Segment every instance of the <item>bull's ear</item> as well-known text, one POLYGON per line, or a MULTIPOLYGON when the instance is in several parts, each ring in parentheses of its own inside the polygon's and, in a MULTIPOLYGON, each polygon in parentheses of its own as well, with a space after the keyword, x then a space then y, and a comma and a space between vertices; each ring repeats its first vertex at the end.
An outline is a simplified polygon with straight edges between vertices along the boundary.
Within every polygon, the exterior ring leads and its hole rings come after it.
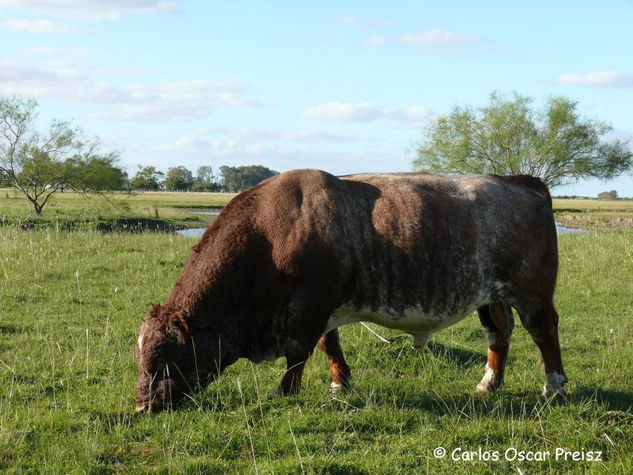
POLYGON ((189 327, 185 318, 183 314, 179 311, 171 315, 167 324, 166 329, 167 334, 176 340, 178 344, 182 345, 186 343, 189 338, 190 334, 189 327))

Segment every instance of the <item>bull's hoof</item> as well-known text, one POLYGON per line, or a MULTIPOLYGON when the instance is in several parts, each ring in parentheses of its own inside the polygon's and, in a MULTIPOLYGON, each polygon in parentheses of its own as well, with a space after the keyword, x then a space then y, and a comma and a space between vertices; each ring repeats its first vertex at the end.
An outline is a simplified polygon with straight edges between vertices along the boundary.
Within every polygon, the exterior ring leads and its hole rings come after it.
POLYGON ((343 384, 332 381, 329 390, 329 395, 330 397, 334 397, 343 392, 349 388, 349 384, 343 384))
POLYGON ((499 389, 503 386, 503 381, 495 375, 494 371, 488 367, 486 367, 486 371, 480 383, 477 385, 475 393, 478 396, 483 396, 487 394, 492 393, 499 389))
POLYGON ((564 389, 565 388, 550 388, 546 385, 545 385, 542 392, 543 397, 547 399, 561 399, 566 397, 566 393, 564 389))
POLYGON ((478 396, 485 396, 485 395, 493 393, 500 389, 503 385, 503 383, 496 384, 484 385, 481 383, 479 384, 478 384, 475 391, 475 395, 478 396))
POLYGON ((478 396, 484 396, 488 394, 494 393, 498 388, 498 387, 489 386, 485 386, 480 383, 481 384, 478 384, 475 391, 475 395, 478 396))
POLYGON ((297 396, 299 393, 299 388, 288 388, 278 387, 277 389, 273 391, 273 396, 280 397, 297 396))
POLYGON ((564 389, 564 384, 568 383, 568 379, 565 374, 560 374, 556 372, 546 373, 546 384, 544 385, 542 393, 545 398, 562 398, 566 396, 564 389))

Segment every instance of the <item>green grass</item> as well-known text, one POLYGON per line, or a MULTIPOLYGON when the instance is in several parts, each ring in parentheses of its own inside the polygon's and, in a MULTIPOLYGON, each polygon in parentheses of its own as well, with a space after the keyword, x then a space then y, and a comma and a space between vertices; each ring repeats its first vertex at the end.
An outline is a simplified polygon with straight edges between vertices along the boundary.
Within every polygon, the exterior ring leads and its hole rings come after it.
POLYGON ((556 220, 565 226, 585 229, 596 230, 633 229, 633 200, 615 200, 563 199, 554 199, 553 204, 556 220))
POLYGON ((193 208, 223 207, 236 195, 229 193, 142 192, 128 193, 116 192, 105 195, 91 195, 87 198, 76 193, 68 192, 54 194, 44 208, 41 215, 35 215, 32 205, 28 201, 19 191, 0 188, 0 224, 32 226, 36 228, 79 229, 95 229, 97 223, 110 224, 121 218, 131 219, 146 218, 160 220, 177 227, 205 227, 212 221, 212 217, 192 214, 188 211, 193 208))
POLYGON ((333 399, 328 396, 329 377, 326 360, 318 350, 307 364, 302 392, 298 397, 282 398, 271 396, 285 369, 283 360, 255 365, 243 360, 228 369, 214 384, 178 412, 134 416, 133 390, 136 376, 133 348, 140 319, 151 303, 165 300, 195 240, 172 234, 106 234, 49 230, 23 231, 5 225, 0 232, 0 472, 87 473, 133 472, 238 473, 392 473, 399 472, 466 473, 567 471, 605 473, 633 473, 633 347, 633 235, 631 231, 562 236, 560 278, 557 297, 564 362, 569 379, 567 401, 545 401, 539 396, 544 380, 537 349, 519 323, 511 345, 505 388, 493 395, 479 399, 472 394, 484 371, 486 344, 475 315, 435 335, 426 351, 416 352, 404 334, 375 327, 392 342, 386 345, 357 324, 341 328, 342 343, 354 375, 352 390, 333 399), (524 451, 553 451, 558 447, 575 450, 602 450, 604 462, 565 461, 515 462, 452 461, 449 453, 456 448, 503 452, 511 446, 524 451), (449 457, 439 460, 431 454, 438 445, 448 449, 449 457))

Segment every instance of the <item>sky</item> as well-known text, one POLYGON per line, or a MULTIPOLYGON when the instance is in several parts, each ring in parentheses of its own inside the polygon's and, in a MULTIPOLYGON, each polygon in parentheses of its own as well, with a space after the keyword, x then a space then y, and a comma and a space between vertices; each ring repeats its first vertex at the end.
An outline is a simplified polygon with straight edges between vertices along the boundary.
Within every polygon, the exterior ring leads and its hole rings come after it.
MULTIPOLYGON (((581 116, 608 122, 614 129, 609 138, 633 139, 633 37, 633 1, 429 1, 316 1, 72 0, 0 0, 0 96, 18 95, 38 100, 38 124, 43 130, 52 119, 71 120, 90 136, 99 136, 104 150, 120 150, 120 165, 133 175, 139 165, 153 165, 164 171, 182 164, 194 172, 200 164, 215 167, 260 164, 279 171, 297 168, 319 168, 335 174, 411 171, 416 147, 423 139, 423 131, 436 116, 450 113, 455 106, 484 107, 492 92, 527 95, 540 107, 551 97, 561 95, 577 101, 581 116)), ((591 196, 613 188, 622 196, 633 196, 633 174, 608 181, 589 180, 555 188, 552 193, 591 196)))

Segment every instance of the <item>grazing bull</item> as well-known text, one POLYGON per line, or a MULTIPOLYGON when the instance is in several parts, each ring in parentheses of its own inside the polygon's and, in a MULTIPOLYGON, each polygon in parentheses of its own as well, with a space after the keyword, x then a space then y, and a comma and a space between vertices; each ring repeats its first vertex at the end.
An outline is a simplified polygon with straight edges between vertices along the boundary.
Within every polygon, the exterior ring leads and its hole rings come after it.
POLYGON ((136 397, 137 411, 156 411, 181 401, 217 377, 225 367, 244 357, 256 362, 286 356, 287 370, 278 389, 281 394, 297 393, 305 363, 316 344, 328 357, 334 391, 349 383, 350 372, 339 345, 337 326, 356 321, 369 321, 412 334, 414 347, 422 347, 433 333, 455 323, 476 309, 489 343, 487 366, 476 393, 483 394, 502 386, 507 353, 514 322, 511 306, 517 310, 523 324, 542 353, 546 374, 545 394, 557 394, 567 381, 562 364, 557 330, 558 316, 553 304, 558 261, 556 233, 549 192, 541 180, 526 176, 483 176, 453 178, 424 174, 370 174, 336 177, 318 170, 294 170, 268 180, 234 198, 202 236, 188 260, 165 305, 154 305, 143 319, 136 347, 138 374, 136 397))

